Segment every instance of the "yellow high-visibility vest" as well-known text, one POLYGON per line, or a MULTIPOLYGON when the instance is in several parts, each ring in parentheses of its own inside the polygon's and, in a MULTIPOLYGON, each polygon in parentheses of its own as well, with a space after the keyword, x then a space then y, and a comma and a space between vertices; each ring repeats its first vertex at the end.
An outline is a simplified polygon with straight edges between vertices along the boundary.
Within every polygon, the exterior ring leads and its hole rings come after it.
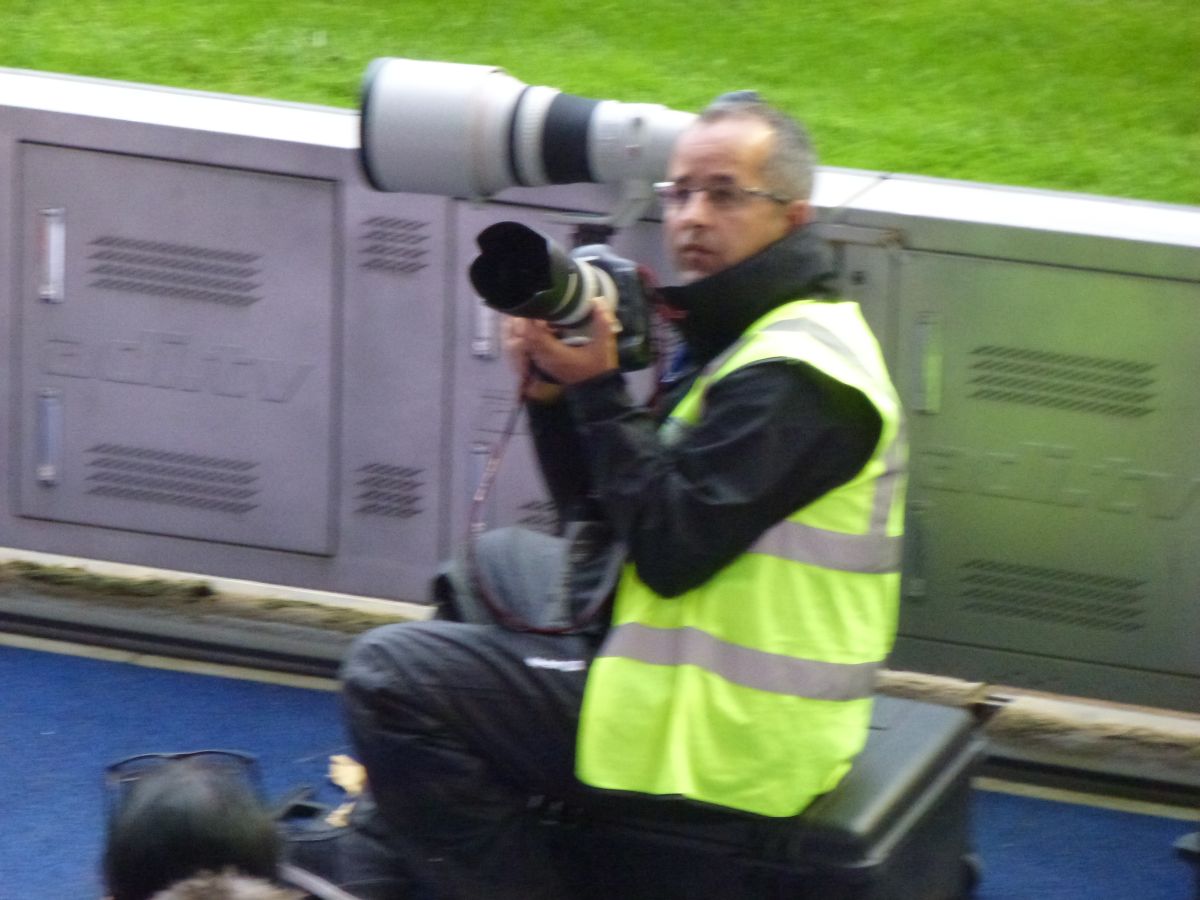
POLYGON ((669 443, 701 418, 708 387, 743 366, 770 360, 799 360, 864 393, 882 416, 882 433, 868 463, 850 480, 768 529, 748 550, 700 586, 674 598, 660 597, 640 580, 633 565, 626 566, 616 594, 611 630, 590 669, 579 726, 576 771, 581 781, 600 788, 683 797, 769 816, 793 816, 840 781, 866 740, 876 674, 893 645, 897 617, 907 455, 900 404, 876 341, 855 303, 802 300, 789 303, 763 316, 724 354, 707 366, 664 424, 659 436, 669 443))

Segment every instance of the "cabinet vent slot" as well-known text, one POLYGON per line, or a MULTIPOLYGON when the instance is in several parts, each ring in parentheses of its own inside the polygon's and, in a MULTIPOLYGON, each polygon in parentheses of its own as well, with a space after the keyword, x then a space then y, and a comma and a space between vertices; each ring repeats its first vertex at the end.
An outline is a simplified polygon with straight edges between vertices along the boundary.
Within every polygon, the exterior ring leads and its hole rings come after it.
POLYGON ((115 236, 102 236, 91 242, 89 275, 97 277, 89 285, 97 289, 243 307, 251 305, 260 300, 257 262, 261 258, 255 254, 115 236))
POLYGON ((356 513, 397 518, 409 518, 424 512, 423 506, 425 482, 422 477, 424 470, 418 467, 372 463, 358 469, 356 475, 356 513))
POLYGON ((965 562, 959 571, 959 592, 963 610, 1047 624, 1077 627, 1110 632, 1134 632, 1144 628, 1146 612, 1145 581, 1135 579, 1023 565, 994 560, 976 559, 965 562))
POLYGON ((425 260, 428 253, 429 223, 405 218, 375 216, 362 223, 360 256, 362 269, 394 275, 412 275, 429 265, 425 260))
POLYGON ((253 500, 258 495, 256 462, 112 444, 99 444, 87 449, 85 481, 87 494, 124 500, 186 507, 204 511, 239 514, 255 509, 259 505, 253 500))
POLYGON ((968 383, 971 398, 1046 407, 1068 411, 1132 418, 1142 417, 1154 411, 1155 387, 1154 364, 1125 360, 1099 358, 995 345, 978 347, 971 352, 968 383))

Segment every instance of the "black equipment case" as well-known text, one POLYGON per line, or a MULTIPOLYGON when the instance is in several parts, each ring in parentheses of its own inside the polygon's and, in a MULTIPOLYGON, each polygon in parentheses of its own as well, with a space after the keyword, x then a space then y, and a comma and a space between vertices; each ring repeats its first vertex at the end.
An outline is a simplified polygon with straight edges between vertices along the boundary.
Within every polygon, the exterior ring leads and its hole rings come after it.
POLYGON ((677 802, 595 809, 558 821, 556 842, 580 880, 579 893, 594 900, 670 900, 674 898, 729 900, 952 900, 969 895, 979 873, 969 834, 970 777, 982 754, 983 741, 970 714, 964 710, 883 696, 877 698, 868 743, 841 784, 796 817, 779 821, 677 802))

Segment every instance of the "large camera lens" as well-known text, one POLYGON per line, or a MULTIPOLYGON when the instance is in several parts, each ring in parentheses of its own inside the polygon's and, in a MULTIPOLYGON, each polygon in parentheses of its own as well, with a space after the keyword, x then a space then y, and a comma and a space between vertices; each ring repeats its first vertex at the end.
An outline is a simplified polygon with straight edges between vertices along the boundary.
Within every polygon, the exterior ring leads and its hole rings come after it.
POLYGON ((373 61, 364 78, 361 115, 361 162, 368 179, 376 189, 473 198, 489 196, 508 187, 583 182, 618 183, 629 180, 650 182, 662 179, 676 136, 695 118, 692 114, 675 111, 656 104, 629 104, 608 100, 590 100, 550 88, 526 85, 496 67, 387 58, 373 61))
POLYGON ((476 238, 481 252, 469 267, 469 277, 475 290, 488 306, 509 315, 545 320, 566 329, 579 325, 590 317, 592 297, 608 295, 609 304, 615 307, 616 298, 611 279, 604 272, 571 257, 557 244, 540 233, 517 222, 504 221, 485 228, 476 238))
POLYGON ((601 301, 616 316, 618 363, 623 370, 630 371, 646 367, 651 360, 650 303, 641 271, 635 262, 619 257, 605 244, 584 245, 567 252, 548 237, 520 223, 506 221, 489 226, 476 237, 481 253, 468 268, 471 283, 486 305, 508 315, 545 320, 554 326, 560 340, 578 345, 591 340, 593 299, 601 301))

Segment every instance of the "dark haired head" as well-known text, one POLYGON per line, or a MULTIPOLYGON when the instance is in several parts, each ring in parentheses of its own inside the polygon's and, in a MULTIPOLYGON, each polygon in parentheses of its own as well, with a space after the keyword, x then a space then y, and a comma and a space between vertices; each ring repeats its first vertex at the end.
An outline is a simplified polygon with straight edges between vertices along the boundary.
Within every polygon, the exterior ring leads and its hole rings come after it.
POLYGON ((232 772, 194 759, 169 759, 134 782, 109 822, 103 871, 113 900, 146 900, 167 886, 200 872, 232 869, 246 875, 268 879, 275 878, 280 848, 274 822, 249 783, 232 772))

